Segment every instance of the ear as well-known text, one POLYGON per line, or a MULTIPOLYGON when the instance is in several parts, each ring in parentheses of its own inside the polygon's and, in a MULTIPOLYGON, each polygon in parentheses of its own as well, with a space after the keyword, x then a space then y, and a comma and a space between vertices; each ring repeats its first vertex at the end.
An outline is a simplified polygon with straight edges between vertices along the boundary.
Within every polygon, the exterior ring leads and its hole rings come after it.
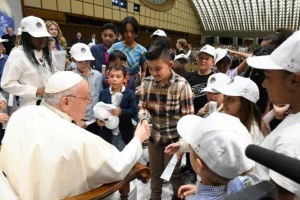
POLYGON ((173 67, 174 63, 173 61, 169 61, 168 65, 170 69, 173 67))
POLYGON ((294 89, 299 89, 300 87, 300 73, 294 73, 291 77, 291 87, 294 89))
POLYGON ((63 97, 60 102, 60 106, 61 110, 62 111, 66 113, 67 113, 67 112, 69 109, 69 102, 67 97, 63 97))
POLYGON ((198 175, 201 171, 203 171, 204 167, 204 163, 198 158, 196 160, 196 171, 198 175))

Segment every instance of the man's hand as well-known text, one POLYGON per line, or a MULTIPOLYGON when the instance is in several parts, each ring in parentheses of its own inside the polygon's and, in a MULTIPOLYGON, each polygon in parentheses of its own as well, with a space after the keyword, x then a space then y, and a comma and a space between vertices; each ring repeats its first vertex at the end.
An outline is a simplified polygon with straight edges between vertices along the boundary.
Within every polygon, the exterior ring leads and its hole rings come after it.
POLYGON ((148 121, 147 120, 143 120, 143 124, 139 123, 138 124, 136 127, 135 133, 135 137, 140 140, 141 143, 144 142, 144 141, 149 139, 151 132, 152 124, 148 124, 148 121))
POLYGON ((0 123, 3 123, 8 121, 9 120, 9 116, 5 113, 0 113, 0 123))
POLYGON ((284 105, 280 105, 278 106, 274 104, 273 107, 274 107, 275 117, 277 119, 284 119, 286 115, 287 117, 288 113, 289 115, 291 111, 290 106, 289 104, 284 105))
POLYGON ((3 110, 6 106, 6 102, 2 100, 0 102, 0 110, 3 110))
POLYGON ((36 94, 37 97, 42 97, 44 95, 45 91, 45 87, 41 87, 37 89, 36 94))

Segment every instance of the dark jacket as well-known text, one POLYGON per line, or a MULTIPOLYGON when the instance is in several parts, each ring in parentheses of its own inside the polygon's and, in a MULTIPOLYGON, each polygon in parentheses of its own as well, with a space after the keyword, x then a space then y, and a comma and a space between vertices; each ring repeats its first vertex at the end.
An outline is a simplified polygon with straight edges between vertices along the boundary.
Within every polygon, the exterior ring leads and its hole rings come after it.
POLYGON ((103 62, 105 61, 104 54, 104 44, 102 43, 103 44, 93 45, 91 48, 91 52, 93 56, 95 59, 95 61, 93 62, 91 62, 91 68, 92 66, 96 67, 94 69, 98 70, 101 74, 101 70, 102 64, 106 64, 103 62))
MULTIPOLYGON (((119 127, 120 133, 125 144, 127 144, 130 142, 134 135, 134 128, 131 121, 131 118, 133 118, 137 115, 137 111, 138 112, 136 103, 135 94, 131 89, 127 88, 126 88, 124 92, 122 92, 123 96, 119 107, 120 107, 122 111, 120 116, 119 117, 119 127)), ((103 138, 105 140, 110 143, 112 143, 112 130, 109 129, 104 126, 100 127, 99 136, 103 138)), ((108 88, 101 90, 99 101, 103 101, 102 102, 111 104, 111 96, 109 88, 108 88)))

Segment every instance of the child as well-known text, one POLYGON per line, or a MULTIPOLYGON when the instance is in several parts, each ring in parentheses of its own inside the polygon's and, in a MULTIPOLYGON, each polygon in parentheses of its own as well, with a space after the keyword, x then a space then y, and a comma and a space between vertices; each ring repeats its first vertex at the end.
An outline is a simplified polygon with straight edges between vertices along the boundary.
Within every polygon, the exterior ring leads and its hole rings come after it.
POLYGON ((221 87, 229 83, 231 79, 226 75, 222 73, 217 73, 210 76, 207 83, 207 87, 202 90, 205 92, 206 92, 208 103, 198 111, 197 115, 204 117, 208 116, 209 112, 209 102, 215 102, 217 103, 216 107, 216 111, 220 112, 223 111, 223 103, 224 95, 213 89, 215 87, 221 87))
POLYGON ((259 100, 259 90, 257 86, 251 79, 242 77, 241 76, 237 76, 228 83, 222 87, 215 87, 214 89, 219 92, 225 95, 223 102, 224 112, 228 114, 236 117, 240 119, 249 132, 253 139, 253 144, 259 144, 264 138, 260 127, 261 121, 261 116, 260 112, 255 103, 259 100))
POLYGON ((105 124, 102 120, 97 120, 98 125, 101 126, 99 133, 100 137, 101 137, 118 148, 121 152, 125 146, 130 142, 133 137, 134 129, 132 124, 131 119, 137 115, 137 109, 135 95, 134 91, 124 86, 124 80, 127 75, 127 71, 124 65, 117 63, 109 67, 109 81, 111 85, 109 88, 103 89, 100 93, 100 97, 99 101, 106 103, 113 104, 119 108, 111 110, 111 114, 119 117, 120 122, 118 127, 112 130, 109 129, 104 126, 105 124), (122 99, 119 105, 117 105, 117 100, 116 96, 120 93, 122 94, 122 99))
POLYGON ((86 44, 80 43, 76 43, 71 47, 70 52, 72 59, 72 61, 76 63, 76 67, 73 71, 81 76, 88 82, 91 96, 89 100, 91 101, 89 105, 88 106, 87 105, 85 118, 80 121, 75 121, 77 125, 97 135, 98 135, 99 130, 99 126, 97 125, 96 120, 94 116, 93 109, 94 105, 98 102, 99 98, 99 94, 102 88, 102 77, 100 73, 96 70, 95 70, 90 67, 90 61, 95 59, 94 58, 91 53, 90 49, 86 44))
MULTIPOLYGON (((120 64, 126 67, 126 62, 127 58, 125 54, 122 52, 118 50, 113 50, 109 56, 109 66, 115 65, 116 64, 120 64)), ((125 76, 124 83, 125 87, 127 87, 135 91, 135 79, 127 73, 126 78, 125 76)), ((103 75, 102 79, 103 89, 108 88, 110 87, 109 76, 109 70, 106 70, 105 76, 103 75)))
MULTIPOLYGON (((155 40, 153 44, 145 54, 151 75, 151 76, 146 77, 141 87, 141 96, 139 106, 139 121, 145 126, 152 122, 153 127, 148 145, 151 176, 151 199, 161 199, 163 181, 160 177, 172 156, 164 153, 164 149, 168 144, 176 142, 179 140, 179 136, 176 130, 176 124, 181 116, 195 113, 194 112, 193 103, 193 95, 189 84, 184 78, 176 74, 171 70, 173 63, 170 59, 170 55, 169 51, 170 45, 170 41, 167 37, 161 36, 155 40)), ((177 193, 178 189, 183 183, 179 171, 180 162, 178 162, 171 177, 170 181, 173 187, 174 194, 172 199, 177 199, 177 193)))
POLYGON ((190 154, 190 159, 193 169, 201 178, 201 182, 197 182, 197 186, 193 185, 187 185, 180 187, 178 194, 179 198, 183 198, 189 194, 195 193, 191 200, 208 200, 223 199, 227 196, 236 192, 240 191, 246 187, 242 181, 237 176, 244 175, 254 167, 254 162, 246 157, 245 150, 248 145, 252 144, 252 140, 247 130, 243 125, 238 118, 222 113, 216 112, 204 119, 193 115, 185 116, 179 120, 177 127, 178 132, 182 138, 186 140, 189 144, 190 154), (214 125, 218 122, 218 126, 214 125))

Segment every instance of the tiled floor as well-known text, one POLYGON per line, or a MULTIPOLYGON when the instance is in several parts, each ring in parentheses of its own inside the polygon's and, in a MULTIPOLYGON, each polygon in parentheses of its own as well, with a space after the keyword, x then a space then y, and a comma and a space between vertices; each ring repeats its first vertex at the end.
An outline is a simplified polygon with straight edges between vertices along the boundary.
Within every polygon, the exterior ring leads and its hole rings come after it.
MULTIPOLYGON (((143 184, 142 182, 138 180, 133 180, 130 185, 132 191, 135 187, 137 192, 135 199, 135 195, 131 196, 130 200, 149 200, 150 198, 150 182, 146 183, 148 184, 143 184)), ((166 183, 168 184, 164 184, 163 189, 162 196, 162 200, 170 200, 173 194, 172 187, 170 183, 166 183)), ((146 149, 144 149, 143 154, 140 161, 141 163, 146 164, 148 161, 148 150, 146 149)), ((116 192, 110 197, 106 199, 114 200, 118 200, 120 199, 119 195, 120 196, 119 192, 116 192)), ((181 164, 185 164, 185 159, 183 159, 181 164)), ((186 200, 188 200, 192 197, 187 197, 186 200)))

